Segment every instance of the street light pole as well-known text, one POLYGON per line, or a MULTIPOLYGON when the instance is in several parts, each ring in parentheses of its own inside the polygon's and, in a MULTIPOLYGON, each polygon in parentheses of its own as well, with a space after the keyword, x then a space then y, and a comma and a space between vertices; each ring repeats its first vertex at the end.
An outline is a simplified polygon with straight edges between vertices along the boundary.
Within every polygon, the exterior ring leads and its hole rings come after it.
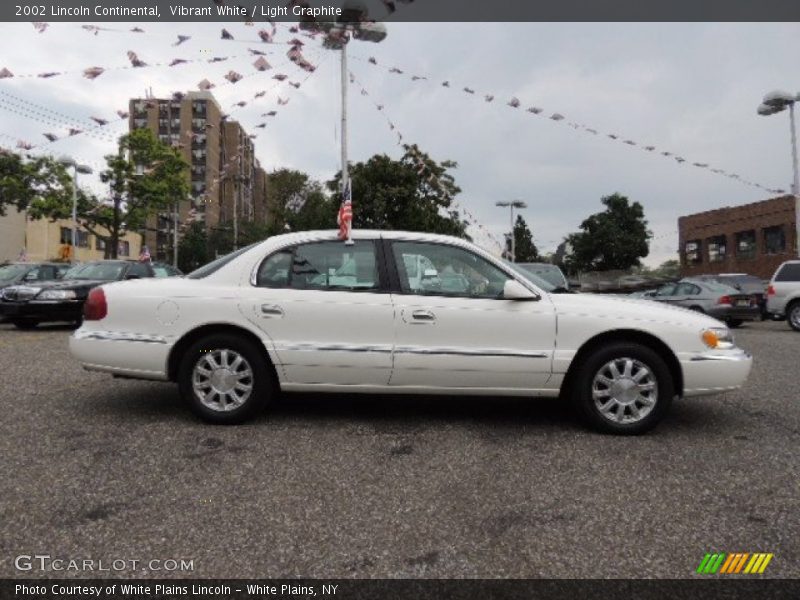
POLYGON ((514 225, 514 208, 522 209, 527 208, 527 205, 524 201, 516 200, 514 201, 500 201, 496 202, 496 206, 501 207, 510 207, 510 259, 512 263, 516 262, 514 225))
POLYGON ((794 109, 796 104, 800 99, 800 93, 794 95, 781 91, 775 91, 766 95, 757 110, 760 115, 767 116, 781 112, 787 108, 789 109, 793 175, 792 191, 795 201, 795 238, 796 252, 800 257, 800 167, 798 161, 797 135, 794 109))

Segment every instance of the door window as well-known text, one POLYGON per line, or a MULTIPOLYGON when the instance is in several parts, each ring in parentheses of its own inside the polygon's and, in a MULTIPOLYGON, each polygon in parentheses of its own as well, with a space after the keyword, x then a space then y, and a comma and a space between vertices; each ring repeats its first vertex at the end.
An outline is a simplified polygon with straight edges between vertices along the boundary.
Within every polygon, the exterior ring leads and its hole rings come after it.
POLYGON ((269 256, 260 265, 257 275, 257 285, 261 287, 328 290, 374 290, 380 288, 374 242, 370 241, 359 241, 351 245, 340 242, 330 242, 310 243, 283 250, 269 256))
POLYGON ((442 295, 473 298, 502 298, 505 282, 510 278, 506 273, 483 258, 465 249, 441 244, 410 242, 395 242, 392 246, 402 291, 409 294, 434 295, 442 295))
POLYGON ((700 292, 700 288, 690 283, 682 283, 677 286, 674 294, 679 296, 688 295, 695 295, 700 292))

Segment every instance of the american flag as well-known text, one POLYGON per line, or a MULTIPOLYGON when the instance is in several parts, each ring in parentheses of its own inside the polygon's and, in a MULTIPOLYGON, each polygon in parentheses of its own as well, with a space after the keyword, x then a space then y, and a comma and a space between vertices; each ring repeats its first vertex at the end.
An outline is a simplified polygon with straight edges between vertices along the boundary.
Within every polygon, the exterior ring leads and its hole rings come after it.
POLYGON ((140 252, 139 259, 140 262, 150 262, 151 260, 151 256, 148 248, 147 245, 143 245, 140 252))
POLYGON ((348 178, 342 191, 342 201, 337 218, 337 223, 339 227, 338 237, 342 240, 349 240, 351 235, 353 213, 352 210, 352 198, 350 181, 348 178))

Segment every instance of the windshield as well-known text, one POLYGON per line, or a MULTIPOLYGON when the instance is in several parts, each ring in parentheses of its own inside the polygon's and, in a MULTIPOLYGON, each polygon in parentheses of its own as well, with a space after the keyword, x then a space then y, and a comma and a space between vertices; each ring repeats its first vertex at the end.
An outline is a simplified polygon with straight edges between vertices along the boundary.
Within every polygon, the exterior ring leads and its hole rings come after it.
MULTIPOLYGON (((517 263, 513 266, 518 269, 522 274, 528 277, 529 275, 545 281, 550 284, 552 288, 566 288, 567 284, 561 270, 555 265, 527 263, 517 263)), ((535 284, 537 280, 531 279, 535 284)))
POLYGON ((32 267, 28 265, 11 264, 0 267, 0 281, 5 282, 12 281, 32 267))
POLYGON ((102 280, 109 281, 118 280, 124 268, 124 263, 89 263, 78 265, 68 270, 63 277, 64 280, 102 280))
POLYGON ((503 261, 510 267, 526 279, 541 289, 547 292, 551 292, 557 289, 565 289, 563 279, 556 284, 552 283, 547 279, 545 279, 542 275, 524 268, 522 264, 503 261))

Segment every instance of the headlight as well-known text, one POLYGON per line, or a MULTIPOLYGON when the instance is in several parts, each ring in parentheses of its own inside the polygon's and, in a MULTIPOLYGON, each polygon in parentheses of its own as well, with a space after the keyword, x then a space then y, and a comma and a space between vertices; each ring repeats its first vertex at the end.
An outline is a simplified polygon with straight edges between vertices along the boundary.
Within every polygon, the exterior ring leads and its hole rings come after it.
POLYGON ((74 291, 68 290, 45 290, 39 294, 36 298, 38 300, 68 300, 75 299, 76 295, 74 291))
POLYGON ((708 347, 714 349, 728 349, 734 347, 734 337, 730 330, 726 328, 709 328, 702 332, 701 337, 704 344, 708 347))

